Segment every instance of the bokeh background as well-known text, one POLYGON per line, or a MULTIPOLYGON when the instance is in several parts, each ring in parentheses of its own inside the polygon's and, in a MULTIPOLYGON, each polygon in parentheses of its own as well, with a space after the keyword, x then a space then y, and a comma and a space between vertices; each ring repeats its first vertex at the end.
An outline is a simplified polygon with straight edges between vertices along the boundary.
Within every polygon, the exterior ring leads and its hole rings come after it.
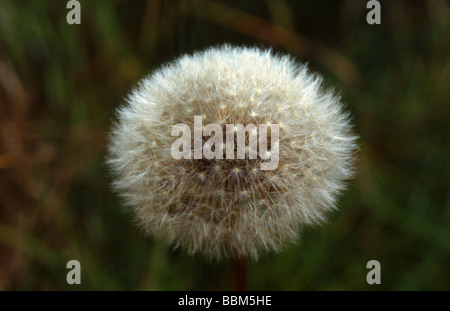
POLYGON ((365 0, 317 0, 299 1, 151 0, 145 1, 81 0, 81 25, 67 25, 66 0, 0 0, 0 290, 213 290, 228 289, 229 269, 227 263, 209 262, 200 256, 191 256, 162 242, 143 237, 133 225, 120 199, 111 189, 111 174, 105 163, 105 153, 114 112, 128 92, 139 80, 163 63, 183 54, 222 43, 267 47, 290 54, 325 76, 326 83, 340 91, 356 124, 355 131, 359 134, 358 173, 339 202, 340 210, 332 215, 327 226, 307 230, 297 244, 290 244, 281 254, 270 254, 259 261, 247 263, 247 288, 253 290, 450 290, 450 168, 450 127, 450 33, 449 2, 442 0, 402 1, 381 1, 381 25, 367 25, 365 0), (66 280, 66 262, 72 259, 80 260, 82 269, 81 285, 67 285, 66 280), (371 258, 381 262, 382 285, 368 285, 366 264, 371 258))

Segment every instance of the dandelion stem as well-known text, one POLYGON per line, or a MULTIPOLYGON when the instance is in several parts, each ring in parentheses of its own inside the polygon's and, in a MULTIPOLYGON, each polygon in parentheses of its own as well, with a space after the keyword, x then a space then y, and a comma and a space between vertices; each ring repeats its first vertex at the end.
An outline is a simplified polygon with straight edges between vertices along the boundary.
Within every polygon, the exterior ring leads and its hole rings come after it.
POLYGON ((246 263, 245 258, 239 258, 231 261, 230 265, 231 275, 231 290, 238 291, 246 291, 246 263))

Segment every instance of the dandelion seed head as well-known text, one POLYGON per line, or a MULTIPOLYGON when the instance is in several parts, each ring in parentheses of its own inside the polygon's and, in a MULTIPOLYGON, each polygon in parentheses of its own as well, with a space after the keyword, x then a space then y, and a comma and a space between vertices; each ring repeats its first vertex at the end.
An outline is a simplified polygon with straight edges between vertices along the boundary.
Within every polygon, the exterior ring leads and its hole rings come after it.
MULTIPOLYGON (((328 212, 335 209, 338 195, 345 187, 345 183, 353 174, 352 164, 356 145, 348 114, 344 112, 339 97, 332 91, 323 87, 322 78, 288 56, 280 56, 264 49, 223 46, 183 56, 159 69, 140 82, 127 98, 127 103, 118 110, 118 119, 112 132, 108 162, 115 174, 114 187, 122 195, 140 227, 148 234, 194 253, 201 253, 211 258, 246 257, 258 258, 263 252, 280 251, 286 243, 296 240, 304 227, 325 222, 328 212), (273 171, 259 170, 262 159, 194 159, 192 150, 190 159, 173 159, 170 149, 177 137, 171 136, 171 129, 177 123, 187 124, 193 130, 194 116, 200 116, 204 122, 219 124, 226 133, 225 124, 260 124, 269 126, 279 123, 279 166, 273 171)), ((269 145, 267 155, 272 154, 269 145)), ((222 148, 225 155, 226 142, 222 148)))

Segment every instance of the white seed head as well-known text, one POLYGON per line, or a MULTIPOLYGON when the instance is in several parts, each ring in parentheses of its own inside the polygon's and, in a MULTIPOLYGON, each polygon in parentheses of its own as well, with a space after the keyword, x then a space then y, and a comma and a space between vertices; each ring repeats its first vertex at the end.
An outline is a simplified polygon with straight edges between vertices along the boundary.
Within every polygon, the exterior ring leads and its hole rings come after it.
POLYGON ((279 251, 287 242, 296 240, 303 227, 324 222, 329 211, 335 208, 337 195, 344 189, 345 181, 352 176, 352 162, 356 146, 348 116, 343 110, 339 98, 331 91, 323 88, 320 76, 310 73, 305 65, 299 65, 287 56, 281 56, 255 48, 238 48, 222 46, 182 57, 156 71, 141 82, 128 98, 127 104, 120 108, 109 147, 109 162, 115 174, 115 188, 123 197, 143 230, 147 233, 193 253, 202 253, 212 258, 237 257, 256 257, 265 251, 279 251), (260 170, 261 159, 174 159, 171 154, 171 146, 178 137, 171 137, 171 127, 178 123, 187 124, 193 131, 194 115, 202 116, 204 122, 219 124, 225 133, 225 124, 284 124, 279 130, 279 166, 274 170, 260 170))

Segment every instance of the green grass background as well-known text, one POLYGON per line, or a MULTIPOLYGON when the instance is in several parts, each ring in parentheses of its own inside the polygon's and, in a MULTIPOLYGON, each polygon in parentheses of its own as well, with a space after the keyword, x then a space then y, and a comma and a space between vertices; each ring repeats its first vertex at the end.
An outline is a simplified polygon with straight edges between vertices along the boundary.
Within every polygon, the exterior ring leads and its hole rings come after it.
POLYGON ((184 53, 223 43, 253 45, 291 54, 325 76, 327 84, 339 90, 353 116, 360 145, 357 176, 339 201, 339 211, 331 215, 329 225, 306 230, 297 244, 292 244, 279 254, 270 254, 247 264, 247 287, 251 290, 450 290, 450 202, 449 187, 450 52, 449 3, 443 0, 403 1, 381 1, 382 10, 381 25, 367 25, 365 0, 256 1, 158 0, 143 1, 81 0, 82 25, 67 25, 66 1, 34 0, 0 0, 0 290, 169 290, 228 289, 229 270, 226 263, 211 263, 200 256, 191 256, 162 242, 143 237, 133 225, 117 195, 110 190, 111 174, 104 162, 108 132, 116 109, 132 86, 158 66, 184 53), (80 260, 82 268, 82 285, 66 284, 66 262, 72 259, 80 260), (371 258, 381 262, 382 285, 368 285, 366 264, 371 258))

